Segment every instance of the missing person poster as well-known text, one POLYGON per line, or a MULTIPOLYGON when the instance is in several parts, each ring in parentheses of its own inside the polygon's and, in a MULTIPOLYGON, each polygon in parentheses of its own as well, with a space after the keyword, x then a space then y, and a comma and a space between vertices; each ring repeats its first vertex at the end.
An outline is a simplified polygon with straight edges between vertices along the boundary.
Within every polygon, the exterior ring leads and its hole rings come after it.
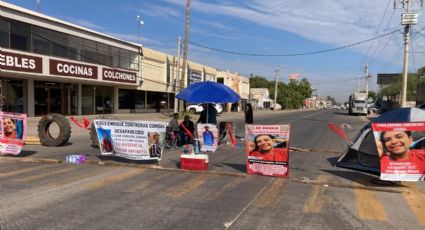
POLYGON ((247 174, 258 174, 262 175, 283 177, 288 176, 289 168, 288 164, 289 162, 289 143, 290 125, 245 125, 245 130, 247 157, 247 174))
POLYGON ((205 124, 199 123, 201 124, 197 124, 197 129, 198 137, 200 144, 200 151, 205 152, 215 152, 217 148, 218 140, 218 130, 216 126, 217 125, 209 124, 205 124))
POLYGON ((381 180, 396 181, 423 181, 425 177, 425 122, 413 122, 411 123, 373 123, 372 126, 379 157, 380 157, 380 164, 381 180))
POLYGON ((134 160, 160 160, 162 155, 166 128, 167 123, 163 122, 149 121, 132 121, 110 120, 100 120, 94 120, 94 122, 99 142, 99 147, 102 155, 112 155, 134 160))
POLYGON ((0 154, 5 154, 18 155, 21 151, 24 144, 24 141, 26 137, 27 127, 27 115, 25 114, 16 113, 0 112, 0 154))

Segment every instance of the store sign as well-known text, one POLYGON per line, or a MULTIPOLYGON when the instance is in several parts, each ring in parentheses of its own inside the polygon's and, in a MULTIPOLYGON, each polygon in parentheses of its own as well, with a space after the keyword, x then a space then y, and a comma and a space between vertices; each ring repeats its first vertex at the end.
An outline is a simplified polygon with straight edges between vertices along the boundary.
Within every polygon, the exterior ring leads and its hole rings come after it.
POLYGON ((0 51, 0 69, 3 70, 8 70, 24 72, 41 73, 42 73, 42 58, 38 57, 13 53, 8 52, 0 51))
POLYGON ((119 82, 130 83, 137 83, 137 77, 136 73, 132 72, 123 71, 115 69, 103 68, 102 74, 102 78, 103 80, 119 82))
POLYGON ((97 79, 97 67, 95 66, 86 65, 68 62, 57 60, 51 59, 49 60, 50 66, 50 74, 52 75, 67 76, 92 79, 97 79))
POLYGON ((201 82, 202 80, 202 73, 198 72, 197 72, 190 70, 189 80, 189 84, 195 83, 197 82, 201 82))

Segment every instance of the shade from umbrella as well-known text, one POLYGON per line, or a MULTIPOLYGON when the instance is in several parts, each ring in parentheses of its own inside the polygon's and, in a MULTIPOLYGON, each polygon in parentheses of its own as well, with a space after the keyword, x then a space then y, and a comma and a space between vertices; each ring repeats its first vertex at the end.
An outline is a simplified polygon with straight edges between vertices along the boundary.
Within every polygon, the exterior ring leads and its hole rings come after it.
POLYGON ((189 103, 234 103, 240 101, 240 96, 234 91, 226 85, 210 81, 206 81, 204 82, 200 82, 194 83, 189 86, 176 95, 177 98, 185 101, 189 103))

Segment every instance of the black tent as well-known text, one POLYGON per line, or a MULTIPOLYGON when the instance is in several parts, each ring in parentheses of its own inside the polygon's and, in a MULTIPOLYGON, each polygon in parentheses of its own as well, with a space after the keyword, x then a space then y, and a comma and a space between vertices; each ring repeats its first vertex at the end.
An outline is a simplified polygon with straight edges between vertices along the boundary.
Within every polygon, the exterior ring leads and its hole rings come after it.
MULTIPOLYGON (((347 149, 339 158, 336 164, 337 167, 347 168, 355 170, 367 172, 379 175, 380 173, 380 162, 374 137, 371 127, 371 123, 369 123, 362 128, 352 143, 347 149)), ((387 123, 410 122, 425 122, 425 110, 414 108, 400 108, 383 114, 377 118, 373 118, 371 122, 378 123, 387 123)))

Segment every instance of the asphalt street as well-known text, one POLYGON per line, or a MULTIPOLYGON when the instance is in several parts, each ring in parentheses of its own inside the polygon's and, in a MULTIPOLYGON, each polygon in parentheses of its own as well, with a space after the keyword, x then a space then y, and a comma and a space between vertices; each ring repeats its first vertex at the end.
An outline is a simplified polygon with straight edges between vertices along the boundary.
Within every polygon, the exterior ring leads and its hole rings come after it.
MULTIPOLYGON (((55 148, 28 144, 20 157, 0 157, 0 229, 287 229, 425 229, 425 188, 423 183, 377 183, 378 176, 339 168, 332 166, 336 159, 347 148, 347 143, 327 128, 328 123, 343 124, 348 135, 353 138, 368 119, 361 116, 348 116, 344 110, 308 110, 278 112, 254 112, 255 124, 291 124, 290 174, 288 178, 277 178, 262 176, 246 175, 245 150, 243 144, 243 118, 241 114, 222 114, 218 120, 233 121, 236 125, 236 134, 239 138, 237 147, 221 146, 216 153, 209 153, 210 163, 207 171, 188 171, 179 169, 180 150, 166 150, 159 165, 149 162, 137 162, 100 156, 98 149, 91 147, 87 132, 80 128, 76 130, 67 145, 55 148), (70 164, 61 162, 67 154, 89 154, 90 162, 80 165, 70 164), (39 161, 49 158, 53 161, 39 161)), ((162 120, 170 119, 163 114, 162 120)))

